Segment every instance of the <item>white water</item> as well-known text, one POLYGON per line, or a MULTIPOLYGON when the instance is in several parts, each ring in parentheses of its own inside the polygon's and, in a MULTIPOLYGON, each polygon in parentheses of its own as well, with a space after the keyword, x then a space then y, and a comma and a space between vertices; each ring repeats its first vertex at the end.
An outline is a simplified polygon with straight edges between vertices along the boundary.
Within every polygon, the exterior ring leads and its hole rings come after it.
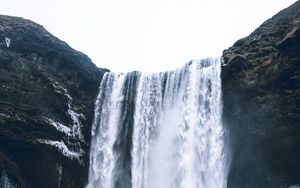
POLYGON ((3 188, 15 188, 16 186, 11 180, 5 170, 3 169, 1 174, 0 175, 0 187, 3 188))
POLYGON ((90 157, 89 181, 88 188, 112 188, 116 187, 149 188, 226 188, 227 173, 225 168, 224 135, 221 119, 222 108, 221 95, 220 62, 214 59, 206 59, 186 64, 183 68, 170 72, 149 74, 145 73, 135 74, 131 73, 123 74, 106 73, 102 81, 98 98, 96 103, 95 116, 92 133, 92 143, 90 157), (130 144, 131 156, 127 156, 123 150, 118 148, 125 148, 127 142, 121 139, 125 137, 130 144), (126 80, 133 77, 137 81, 134 88, 128 86, 126 80), (124 113, 134 116, 132 121, 126 121, 124 113), (135 92, 134 97, 129 97, 126 91, 135 92), (132 114, 128 113, 129 108, 136 110, 132 114), (130 133, 130 122, 134 128, 130 133), (125 126, 127 132, 123 131, 125 126))
POLYGON ((118 121, 120 117, 121 109, 120 101, 123 99, 122 92, 124 81, 125 76, 122 74, 117 75, 113 73, 106 73, 101 84, 100 88, 100 92, 96 102, 95 119, 92 132, 93 141, 92 145, 92 149, 91 153, 93 153, 90 158, 91 164, 98 164, 96 165, 91 165, 89 182, 90 182, 89 187, 105 187, 109 188, 114 186, 112 186, 113 173, 112 173, 115 162, 115 157, 113 151, 113 146, 115 139, 116 141, 117 133, 118 121), (100 108, 100 98, 103 102, 100 108), (95 130, 97 125, 98 131, 95 130), (101 97, 105 97, 102 100, 101 97), (101 108, 102 110, 98 109, 101 108))

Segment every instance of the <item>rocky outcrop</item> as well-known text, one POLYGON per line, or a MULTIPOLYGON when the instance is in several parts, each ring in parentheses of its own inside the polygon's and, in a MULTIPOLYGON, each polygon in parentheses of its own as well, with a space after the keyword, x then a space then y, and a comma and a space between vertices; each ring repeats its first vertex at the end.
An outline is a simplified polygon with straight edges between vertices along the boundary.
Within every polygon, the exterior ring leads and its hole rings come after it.
POLYGON ((222 80, 223 88, 224 111, 223 118, 229 134, 228 141, 232 151, 231 164, 228 180, 228 188, 287 188, 293 185, 300 184, 300 65, 300 0, 293 4, 293 5, 279 13, 264 23, 249 36, 238 41, 231 47, 223 52, 222 80))
POLYGON ((10 184, 19 187, 84 187, 87 181, 89 157, 90 129, 93 120, 94 110, 94 103, 102 76, 107 70, 97 68, 86 55, 71 48, 64 42, 53 36, 41 26, 28 20, 20 18, 5 16, 0 16, 0 187, 10 184))

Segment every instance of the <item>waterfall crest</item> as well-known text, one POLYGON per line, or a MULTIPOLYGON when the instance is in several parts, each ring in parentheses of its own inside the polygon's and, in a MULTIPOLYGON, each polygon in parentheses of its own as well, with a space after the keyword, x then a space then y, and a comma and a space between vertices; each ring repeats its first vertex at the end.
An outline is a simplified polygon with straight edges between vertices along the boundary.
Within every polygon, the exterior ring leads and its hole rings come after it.
POLYGON ((221 120, 222 108, 221 94, 220 63, 217 59, 193 60, 178 70, 161 73, 146 73, 132 72, 124 74, 106 73, 101 83, 95 109, 95 117, 92 129, 92 138, 90 158, 89 181, 87 188, 178 188, 226 188, 226 183, 227 174, 225 166, 226 158, 224 150, 224 132, 221 120))

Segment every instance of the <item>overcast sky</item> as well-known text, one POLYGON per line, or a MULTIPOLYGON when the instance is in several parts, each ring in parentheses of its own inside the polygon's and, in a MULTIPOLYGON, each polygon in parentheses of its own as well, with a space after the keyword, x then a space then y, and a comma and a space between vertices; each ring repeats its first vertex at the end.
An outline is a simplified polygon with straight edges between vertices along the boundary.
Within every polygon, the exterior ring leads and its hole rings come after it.
POLYGON ((0 0, 0 14, 19 16, 32 20, 41 24, 54 35, 65 41, 72 47, 87 54, 97 66, 111 69, 113 71, 129 71, 133 70, 154 71, 170 70, 179 67, 189 60, 207 57, 216 57, 221 56, 223 50, 229 47, 237 40, 248 35, 264 21, 297 0, 25 0, 0 0))

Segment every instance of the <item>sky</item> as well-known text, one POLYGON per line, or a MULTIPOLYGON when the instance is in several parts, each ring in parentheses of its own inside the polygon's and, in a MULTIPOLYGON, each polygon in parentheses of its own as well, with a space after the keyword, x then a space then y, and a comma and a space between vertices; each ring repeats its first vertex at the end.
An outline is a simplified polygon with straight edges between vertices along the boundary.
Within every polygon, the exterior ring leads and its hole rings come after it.
POLYGON ((223 50, 231 46, 235 41, 248 35, 266 20, 297 0, 170 0, 25 0, 0 0, 0 14, 18 16, 34 21, 42 25, 50 32, 67 43, 73 48, 87 54, 98 67, 106 68, 116 72, 125 72, 135 70, 153 72, 171 70, 181 66, 190 60, 208 57, 220 57, 223 50))

